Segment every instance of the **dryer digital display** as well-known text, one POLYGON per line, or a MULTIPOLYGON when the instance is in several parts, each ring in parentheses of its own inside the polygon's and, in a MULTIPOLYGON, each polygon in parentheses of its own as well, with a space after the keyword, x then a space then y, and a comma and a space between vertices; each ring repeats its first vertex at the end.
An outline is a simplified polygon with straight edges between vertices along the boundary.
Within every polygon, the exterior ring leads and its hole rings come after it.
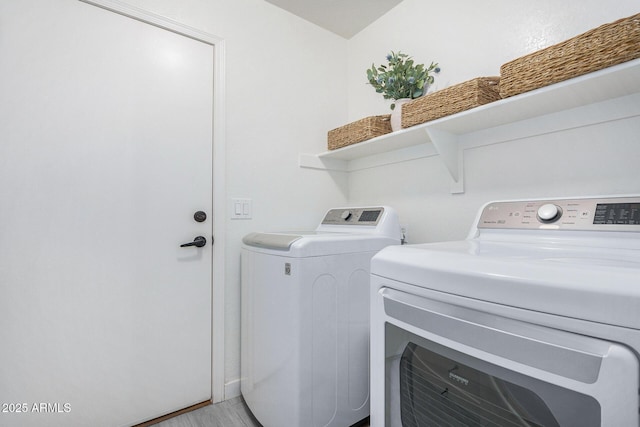
POLYGON ((595 212, 593 224, 599 225, 604 224, 633 225, 640 225, 640 203, 603 203, 597 205, 595 212))

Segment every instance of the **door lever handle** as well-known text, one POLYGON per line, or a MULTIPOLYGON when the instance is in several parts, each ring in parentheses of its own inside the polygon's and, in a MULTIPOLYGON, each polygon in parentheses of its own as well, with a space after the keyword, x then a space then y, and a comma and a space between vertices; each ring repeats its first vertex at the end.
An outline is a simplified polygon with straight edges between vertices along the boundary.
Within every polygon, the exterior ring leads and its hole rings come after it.
POLYGON ((201 236, 196 236, 193 241, 188 243, 182 244, 181 243, 180 247, 187 247, 192 246, 201 247, 205 246, 207 242, 205 237, 201 236))

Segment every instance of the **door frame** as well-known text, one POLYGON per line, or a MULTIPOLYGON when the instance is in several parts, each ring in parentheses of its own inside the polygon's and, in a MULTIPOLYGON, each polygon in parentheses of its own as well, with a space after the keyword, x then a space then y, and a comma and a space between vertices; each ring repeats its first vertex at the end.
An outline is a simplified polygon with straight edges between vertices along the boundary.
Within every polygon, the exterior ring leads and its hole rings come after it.
POLYGON ((226 240, 225 231, 226 193, 225 181, 226 137, 225 102, 225 41, 221 38, 117 0, 77 0, 104 9, 207 44, 213 49, 213 129, 212 152, 213 180, 212 184, 213 194, 212 218, 215 243, 212 248, 212 303, 212 344, 211 355, 212 361, 211 396, 214 403, 224 400, 224 336, 225 244, 226 240))

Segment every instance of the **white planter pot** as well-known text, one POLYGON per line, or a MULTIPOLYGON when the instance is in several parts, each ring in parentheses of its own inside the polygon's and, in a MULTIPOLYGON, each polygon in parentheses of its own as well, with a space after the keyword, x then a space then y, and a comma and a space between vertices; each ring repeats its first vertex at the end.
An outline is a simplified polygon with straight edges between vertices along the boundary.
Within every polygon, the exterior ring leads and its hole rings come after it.
POLYGON ((392 111, 390 120, 391 124, 392 131, 396 131, 402 129, 401 123, 402 111, 402 105, 410 101, 410 98, 403 98, 394 101, 395 107, 392 111))

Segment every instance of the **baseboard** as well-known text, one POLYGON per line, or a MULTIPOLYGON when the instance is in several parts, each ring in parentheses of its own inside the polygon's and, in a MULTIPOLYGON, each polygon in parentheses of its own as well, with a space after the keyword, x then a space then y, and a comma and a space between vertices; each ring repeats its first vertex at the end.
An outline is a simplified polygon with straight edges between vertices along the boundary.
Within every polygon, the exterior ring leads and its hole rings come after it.
POLYGON ((225 383, 224 399, 227 400, 237 397, 241 395, 240 386, 240 379, 236 379, 225 383))

